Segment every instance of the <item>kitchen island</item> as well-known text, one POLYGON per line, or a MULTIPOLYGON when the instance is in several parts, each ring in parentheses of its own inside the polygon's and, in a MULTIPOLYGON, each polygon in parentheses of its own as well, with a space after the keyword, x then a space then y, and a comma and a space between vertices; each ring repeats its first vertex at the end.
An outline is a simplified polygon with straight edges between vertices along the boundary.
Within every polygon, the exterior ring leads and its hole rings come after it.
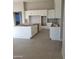
POLYGON ((39 32, 39 28, 38 30, 39 25, 37 24, 30 24, 28 25, 22 24, 19 25, 14 27, 14 33, 13 31, 14 35, 13 33, 13 38, 26 39, 30 39, 39 32))

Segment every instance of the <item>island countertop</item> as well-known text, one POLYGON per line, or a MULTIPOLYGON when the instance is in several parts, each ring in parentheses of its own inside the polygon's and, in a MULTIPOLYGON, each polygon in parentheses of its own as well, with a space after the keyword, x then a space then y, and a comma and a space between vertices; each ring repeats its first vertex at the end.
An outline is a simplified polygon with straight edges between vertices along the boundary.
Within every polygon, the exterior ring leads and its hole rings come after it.
POLYGON ((16 26, 29 26, 38 25, 40 24, 20 24, 18 25, 16 26))

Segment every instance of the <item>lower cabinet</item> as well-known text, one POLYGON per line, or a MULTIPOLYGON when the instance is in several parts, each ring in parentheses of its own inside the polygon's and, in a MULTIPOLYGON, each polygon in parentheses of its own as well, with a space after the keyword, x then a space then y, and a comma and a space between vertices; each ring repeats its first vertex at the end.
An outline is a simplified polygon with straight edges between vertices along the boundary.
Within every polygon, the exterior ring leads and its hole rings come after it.
POLYGON ((50 39, 53 40, 57 40, 61 41, 60 36, 60 27, 50 27, 50 39))

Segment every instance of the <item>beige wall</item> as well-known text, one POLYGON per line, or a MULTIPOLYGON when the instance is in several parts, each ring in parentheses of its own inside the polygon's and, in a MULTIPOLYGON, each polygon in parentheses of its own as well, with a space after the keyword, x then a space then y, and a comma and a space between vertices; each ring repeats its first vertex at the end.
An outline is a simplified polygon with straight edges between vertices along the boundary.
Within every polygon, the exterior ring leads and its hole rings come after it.
POLYGON ((50 9, 54 9, 54 0, 50 0, 48 1, 36 2, 26 2, 28 3, 25 2, 24 6, 25 4, 25 10, 41 10, 50 9))

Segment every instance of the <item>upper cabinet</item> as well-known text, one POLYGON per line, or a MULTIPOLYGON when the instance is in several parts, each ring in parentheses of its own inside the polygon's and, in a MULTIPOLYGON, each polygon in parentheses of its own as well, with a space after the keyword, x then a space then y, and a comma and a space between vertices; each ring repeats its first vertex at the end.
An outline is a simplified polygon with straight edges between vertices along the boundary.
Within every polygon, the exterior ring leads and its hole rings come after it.
POLYGON ((47 17, 50 18, 55 18, 55 10, 51 9, 53 10, 48 10, 47 13, 47 17))
POLYGON ((55 18, 55 10, 53 9, 49 10, 33 10, 25 11, 26 19, 29 19, 29 16, 36 15, 43 16, 47 16, 47 18, 55 18))
POLYGON ((29 16, 36 15, 43 16, 47 16, 47 10, 28 10, 30 11, 25 11, 26 18, 27 20, 29 16))
POLYGON ((55 17, 57 18, 61 18, 61 10, 62 0, 55 0, 55 14, 56 12, 55 17))
POLYGON ((43 16, 47 16, 47 10, 28 10, 30 11, 26 11, 26 15, 38 15, 43 16))

